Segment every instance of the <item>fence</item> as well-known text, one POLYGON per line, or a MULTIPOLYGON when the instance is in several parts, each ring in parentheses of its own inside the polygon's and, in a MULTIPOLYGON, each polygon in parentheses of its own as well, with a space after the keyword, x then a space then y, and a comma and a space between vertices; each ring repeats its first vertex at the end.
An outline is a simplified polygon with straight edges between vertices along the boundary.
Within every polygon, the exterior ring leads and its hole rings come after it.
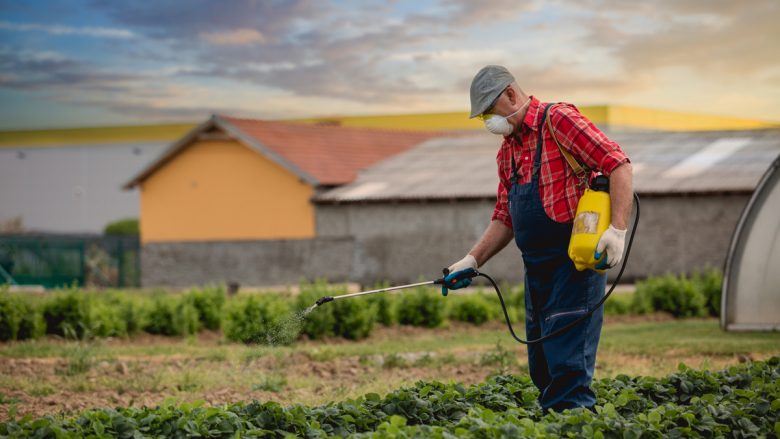
POLYGON ((137 236, 65 235, 39 234, 0 235, 0 284, 5 283, 24 285, 39 285, 50 288, 74 285, 81 286, 108 287, 128 287, 140 285, 140 243, 137 236))

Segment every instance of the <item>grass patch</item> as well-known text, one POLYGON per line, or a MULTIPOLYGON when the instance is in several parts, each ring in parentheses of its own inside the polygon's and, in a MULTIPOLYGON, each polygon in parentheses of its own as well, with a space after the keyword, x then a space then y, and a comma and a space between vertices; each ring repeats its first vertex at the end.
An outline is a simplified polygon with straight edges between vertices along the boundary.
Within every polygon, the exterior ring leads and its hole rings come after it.
POLYGON ((496 342, 495 349, 484 354, 480 357, 479 364, 482 366, 491 366, 496 368, 490 375, 505 375, 511 373, 513 369, 516 369, 518 365, 517 357, 515 351, 506 349, 500 340, 496 342))
POLYGON ((20 402, 19 398, 14 397, 10 397, 2 393, 0 393, 0 405, 12 404, 16 404, 20 402))
MULTIPOLYGON (((347 342, 342 340, 306 341, 290 347, 225 344, 211 336, 201 337, 194 343, 184 338, 175 339, 142 337, 126 341, 104 340, 90 345, 83 341, 66 341, 54 338, 0 344, 0 393, 22 392, 34 396, 48 396, 60 391, 94 392, 95 404, 112 406, 113 402, 100 399, 106 390, 114 390, 126 404, 132 396, 145 404, 159 404, 165 396, 174 396, 183 400, 202 399, 221 403, 249 397, 249 390, 273 392, 275 400, 283 404, 303 403, 318 404, 341 397, 357 396, 370 392, 382 393, 422 379, 443 381, 483 379, 486 375, 505 372, 520 373, 527 371, 525 346, 515 343, 504 326, 490 323, 479 327, 461 324, 430 330, 405 328, 381 329, 366 340, 347 342), (326 379, 312 372, 312 361, 320 369, 329 372, 326 379)), ((680 362, 702 369, 715 370, 738 363, 740 357, 761 359, 780 354, 780 333, 724 333, 719 329, 718 320, 706 319, 613 323, 604 326, 597 361, 596 378, 613 377, 619 374, 660 376, 674 372, 680 362)), ((67 409, 67 401, 61 401, 62 406, 51 406, 51 411, 67 409)), ((24 414, 29 400, 18 404, 20 413, 24 414)))
POLYGON ((48 385, 39 385, 32 388, 27 392, 30 396, 39 397, 43 397, 51 395, 55 393, 55 389, 48 385))
POLYGON ((252 388, 253 391, 266 391, 276 393, 280 392, 286 389, 287 385, 287 380, 284 376, 278 375, 274 375, 270 376, 266 376, 262 382, 253 385, 252 388))
POLYGON ((385 369, 405 368, 409 366, 409 362, 400 355, 396 353, 391 353, 383 357, 382 366, 385 369))

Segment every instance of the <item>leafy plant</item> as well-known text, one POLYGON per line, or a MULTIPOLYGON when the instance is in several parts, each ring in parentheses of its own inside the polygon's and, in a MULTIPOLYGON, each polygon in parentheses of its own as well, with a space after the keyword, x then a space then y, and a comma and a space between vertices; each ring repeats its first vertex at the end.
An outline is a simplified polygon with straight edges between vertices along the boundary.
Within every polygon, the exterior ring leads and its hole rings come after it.
POLYGON ((200 327, 200 323, 197 310, 192 303, 177 296, 161 294, 157 294, 154 298, 144 327, 145 331, 151 334, 170 335, 188 335, 196 333, 200 327))
POLYGON ((276 393, 280 392, 286 388, 287 384, 287 379, 282 376, 266 376, 263 381, 259 383, 252 386, 252 390, 268 391, 276 393))
POLYGON ((371 302, 367 301, 365 302, 345 300, 340 300, 326 306, 333 306, 333 317, 335 321, 334 334, 347 339, 359 339, 367 337, 373 328, 377 313, 375 305, 371 302))
POLYGON ((42 316, 38 309, 30 303, 6 291, 0 291, 0 341, 19 340, 23 340, 40 336, 45 330, 45 324, 42 316))
POLYGON ((650 278, 638 283, 632 304, 632 308, 639 313, 646 313, 660 311, 669 313, 676 317, 701 317, 707 314, 705 296, 684 275, 678 276, 668 274, 661 277, 650 278))
POLYGON ((265 343, 274 342, 282 338, 277 332, 284 328, 280 328, 279 324, 285 316, 289 315, 291 310, 288 304, 277 296, 270 295, 251 295, 231 301, 226 308, 223 328, 226 339, 248 343, 265 343))
MULTIPOLYGON (((284 407, 274 402, 253 401, 210 407, 199 401, 178 405, 168 402, 156 407, 91 409, 75 417, 12 418, 0 424, 0 437, 54 437, 85 437, 331 437, 378 438, 401 437, 455 437, 492 438, 515 437, 777 437, 780 429, 780 356, 762 362, 749 363, 717 372, 699 371, 681 366, 678 372, 662 378, 621 376, 592 383, 598 400, 594 411, 581 408, 546 414, 537 403, 538 392, 528 376, 498 375, 478 384, 467 386, 457 383, 444 384, 436 381, 421 381, 412 386, 400 388, 384 396, 370 393, 358 398, 312 407, 297 405, 284 407)), ((282 380, 268 379, 257 387, 272 391, 283 388, 282 380)))
POLYGON ((139 223, 138 219, 134 218, 126 218, 128 219, 123 219, 112 222, 105 226, 104 230, 104 234, 109 235, 118 235, 122 236, 133 235, 139 235, 139 223))
POLYGON ((386 369, 401 368, 405 368, 409 365, 405 358, 396 353, 390 353, 392 354, 385 355, 382 359, 382 367, 386 369))
POLYGON ((471 294, 467 294, 457 297, 453 297, 453 302, 449 314, 450 319, 480 325, 488 321, 493 319, 497 316, 496 312, 499 311, 482 293, 475 293, 471 294))
POLYGON ((708 315, 716 317, 720 315, 721 295, 723 280, 723 275, 721 271, 714 268, 707 268, 701 271, 695 271, 691 277, 691 281, 696 289, 705 297, 705 305, 708 315))
POLYGON ((443 323, 445 316, 445 303, 437 292, 429 289, 419 287, 414 290, 405 293, 401 298, 398 308, 398 315, 399 323, 405 325, 421 326, 430 328, 437 327, 443 323))
POLYGON ((624 315, 632 313, 632 296, 625 297, 627 296, 617 293, 613 293, 604 303, 604 313, 610 315, 624 315))
POLYGON ((69 326, 65 326, 65 336, 70 340, 66 355, 67 362, 65 368, 62 372, 66 375, 79 375, 87 372, 93 367, 96 348, 93 336, 89 329, 85 329, 79 332, 69 326))
MULTIPOLYGON (((335 308, 335 303, 327 303, 314 309, 307 315, 302 327, 302 333, 311 339, 315 339, 332 336, 336 336, 336 318, 334 314, 335 308)), ((315 304, 318 299, 325 296, 333 296, 346 293, 345 288, 333 288, 323 281, 320 280, 313 283, 302 283, 300 286, 300 292, 296 301, 296 309, 302 312, 308 309, 315 304)))
POLYGON ((92 326, 91 299, 89 295, 74 288, 63 293, 57 293, 43 305, 43 309, 42 314, 46 324, 46 333, 62 336, 66 335, 66 328, 74 328, 76 337, 81 337, 84 330, 89 330, 92 326))
MULTIPOLYGON (((376 311, 376 322, 384 326, 392 326, 398 324, 398 307, 399 299, 396 294, 378 294, 367 298, 374 307, 376 311)), ((389 287, 389 283, 383 283, 377 284, 371 289, 379 289, 389 287)))
POLYGON ((496 343, 495 350, 483 354, 480 359, 480 365, 487 366, 496 366, 496 368, 492 375, 504 375, 510 373, 512 369, 517 366, 517 357, 512 351, 505 349, 499 339, 496 343))
POLYGON ((217 286, 213 286, 192 290, 186 294, 186 298, 193 306, 196 309, 201 326, 207 329, 214 330, 220 329, 221 325, 222 311, 226 298, 224 289, 217 286))

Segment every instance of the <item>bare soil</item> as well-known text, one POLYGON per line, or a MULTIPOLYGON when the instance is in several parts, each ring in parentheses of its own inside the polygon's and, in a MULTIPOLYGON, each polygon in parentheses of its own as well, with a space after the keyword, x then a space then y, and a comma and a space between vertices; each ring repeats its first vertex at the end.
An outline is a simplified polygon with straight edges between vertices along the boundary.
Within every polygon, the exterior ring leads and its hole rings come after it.
MULTIPOLYGON (((504 323, 495 321, 479 327, 453 322, 446 328, 429 329, 410 327, 377 328, 368 339, 356 342, 339 339, 302 341, 289 348, 276 348, 260 352, 240 345, 225 345, 219 332, 204 332, 194 339, 142 335, 129 340, 102 340, 94 358, 89 358, 84 370, 74 371, 75 357, 24 357, 0 356, 0 423, 14 416, 73 415, 90 408, 156 406, 170 400, 175 403, 202 400, 212 406, 252 400, 314 405, 355 397, 371 392, 385 394, 399 387, 421 380, 456 381, 468 384, 480 382, 500 369, 513 373, 526 373, 526 349, 505 343, 503 350, 495 346, 495 334, 505 331, 504 323), (442 340, 442 348, 434 352, 418 352, 405 346, 425 337, 442 340), (340 355, 356 347, 384 346, 393 341, 396 350, 370 355, 340 355), (484 344, 467 344, 451 340, 455 330, 465 334, 484 334, 484 344), (133 355, 129 350, 163 346, 167 354, 133 355), (108 350, 119 354, 103 355, 108 350)), ((596 378, 623 373, 660 376, 673 372, 681 361, 690 366, 716 370, 745 361, 765 359, 780 352, 775 347, 759 353, 733 352, 707 353, 690 348, 668 349, 661 354, 628 353, 613 349, 601 350, 597 357, 596 378)), ((671 320, 668 315, 623 317, 609 315, 605 325, 630 325, 671 320)), ((67 342, 50 340, 55 345, 67 342)))

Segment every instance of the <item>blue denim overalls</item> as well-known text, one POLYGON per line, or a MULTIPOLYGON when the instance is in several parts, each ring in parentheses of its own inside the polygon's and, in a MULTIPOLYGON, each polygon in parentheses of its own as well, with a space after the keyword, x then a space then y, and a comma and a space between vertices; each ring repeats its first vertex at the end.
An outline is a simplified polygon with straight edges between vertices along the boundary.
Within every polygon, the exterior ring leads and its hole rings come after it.
MULTIPOLYGON (((591 270, 577 271, 566 253, 573 225, 555 222, 548 217, 542 205, 539 189, 539 173, 543 143, 542 127, 550 105, 548 104, 540 121, 531 183, 519 185, 513 156, 512 186, 508 198, 516 245, 521 249, 525 271, 526 339, 534 340, 572 322, 600 300, 605 291, 606 275, 591 270)), ((529 371, 533 382, 540 390, 539 402, 544 409, 561 410, 578 406, 591 407, 595 404, 595 395, 590 388, 595 364, 595 357, 603 319, 603 306, 588 318, 570 330, 545 342, 528 346, 529 371)))

